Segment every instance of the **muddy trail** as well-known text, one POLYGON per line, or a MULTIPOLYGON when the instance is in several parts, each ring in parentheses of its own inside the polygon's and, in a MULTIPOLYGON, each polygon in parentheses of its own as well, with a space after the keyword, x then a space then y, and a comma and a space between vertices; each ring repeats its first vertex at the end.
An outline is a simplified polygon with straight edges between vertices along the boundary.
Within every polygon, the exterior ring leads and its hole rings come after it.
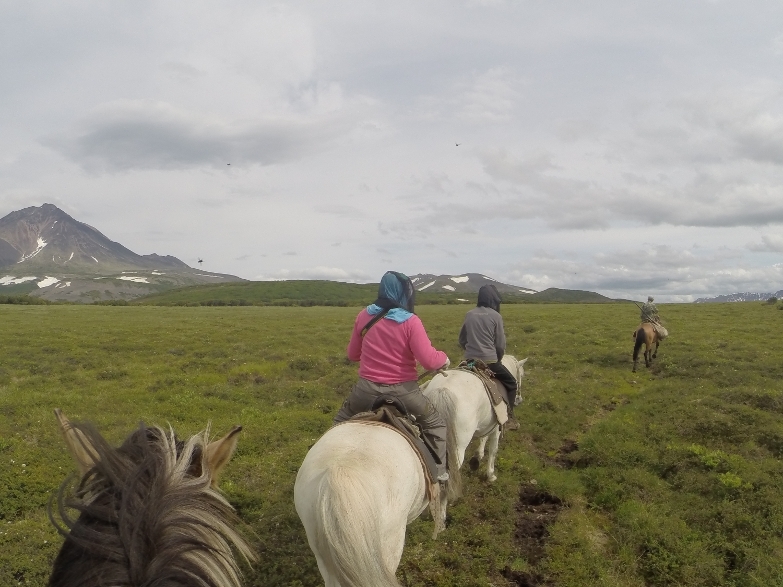
MULTIPOLYGON (((549 533, 548 529, 556 520, 561 510, 566 506, 559 498, 539 489, 534 481, 521 487, 516 508, 517 519, 514 538, 522 555, 533 568, 545 555, 545 548, 549 533)), ((519 572, 507 567, 503 572, 504 577, 513 585, 524 587, 536 587, 548 585, 543 576, 535 572, 519 572)))
MULTIPOLYGON (((502 573, 511 585, 522 587, 555 587, 537 568, 539 563, 546 556, 546 546, 549 536, 549 527, 555 523, 560 512, 568 506, 558 497, 547 492, 538 487, 536 481, 533 480, 520 486, 519 497, 515 508, 517 517, 514 537, 519 552, 526 560, 533 570, 529 572, 516 571, 507 566, 502 573)), ((550 465, 568 469, 580 466, 579 449, 578 440, 566 437, 554 455, 547 455, 538 450, 538 456, 550 465)), ((625 399, 603 405, 582 428, 581 433, 587 432, 591 427, 605 418, 620 405, 625 405, 629 401, 625 399)))

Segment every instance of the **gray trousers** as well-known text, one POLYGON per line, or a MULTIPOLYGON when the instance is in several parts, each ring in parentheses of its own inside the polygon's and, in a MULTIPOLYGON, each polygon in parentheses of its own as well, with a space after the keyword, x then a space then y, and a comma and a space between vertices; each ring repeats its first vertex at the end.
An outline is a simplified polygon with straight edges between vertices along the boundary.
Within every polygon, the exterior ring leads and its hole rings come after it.
POLYGON ((369 411, 378 396, 386 394, 391 395, 399 399, 420 426, 430 445, 434 447, 441 464, 438 468, 438 475, 446 471, 447 453, 446 424, 429 399, 423 395, 416 381, 389 385, 375 383, 360 377, 334 419, 335 424, 348 420, 357 413, 369 411))

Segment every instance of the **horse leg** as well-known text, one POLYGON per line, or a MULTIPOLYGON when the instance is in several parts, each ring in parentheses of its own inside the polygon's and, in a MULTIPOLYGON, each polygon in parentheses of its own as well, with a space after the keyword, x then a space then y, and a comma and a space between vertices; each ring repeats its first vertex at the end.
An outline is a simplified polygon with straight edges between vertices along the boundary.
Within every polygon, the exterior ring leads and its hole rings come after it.
POLYGON ((470 468, 474 471, 479 470, 480 462, 483 458, 485 453, 485 448, 487 443, 488 435, 480 438, 478 447, 472 458, 470 459, 469 464, 470 468))
POLYGON ((655 343, 655 348, 654 352, 652 356, 653 359, 657 357, 657 352, 659 344, 659 342, 657 339, 655 343))
POLYGON ((495 473, 495 462, 498 450, 498 443, 500 435, 500 429, 497 425, 492 432, 488 435, 489 439, 488 459, 487 470, 487 481, 491 483, 497 480, 497 477, 495 473))

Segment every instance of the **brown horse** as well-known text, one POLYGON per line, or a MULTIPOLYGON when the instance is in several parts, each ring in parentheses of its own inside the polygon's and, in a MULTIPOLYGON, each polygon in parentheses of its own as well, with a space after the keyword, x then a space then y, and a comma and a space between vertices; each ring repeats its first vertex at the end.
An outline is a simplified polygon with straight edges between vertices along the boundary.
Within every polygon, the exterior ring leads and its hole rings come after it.
POLYGON ((633 355, 633 372, 636 372, 638 360, 639 352, 643 344, 645 345, 644 358, 646 367, 650 367, 652 359, 656 358, 659 344, 661 339, 653 325, 648 322, 640 324, 639 328, 631 335, 635 340, 633 355), (652 349, 653 343, 655 346, 654 352, 652 349))
POLYGON ((91 425, 80 423, 73 424, 58 410, 54 410, 65 440, 79 470, 80 480, 73 493, 66 498, 69 481, 63 483, 56 501, 60 522, 56 521, 50 507, 50 520, 65 538, 49 580, 49 587, 68 587, 90 585, 132 586, 153 585, 172 587, 240 587, 240 570, 232 548, 247 560, 254 558, 251 548, 232 526, 237 519, 230 505, 215 488, 219 473, 234 453, 241 427, 237 426, 222 439, 207 444, 205 433, 180 442, 171 430, 141 425, 117 448, 111 447, 91 425), (79 518, 74 519, 68 509, 76 509, 79 518))

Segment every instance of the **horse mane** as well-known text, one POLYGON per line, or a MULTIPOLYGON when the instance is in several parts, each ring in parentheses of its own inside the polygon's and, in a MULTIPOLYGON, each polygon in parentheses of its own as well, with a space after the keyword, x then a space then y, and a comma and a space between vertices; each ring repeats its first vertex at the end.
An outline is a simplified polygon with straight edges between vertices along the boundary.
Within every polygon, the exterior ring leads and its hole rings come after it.
POLYGON ((254 558, 249 545, 230 524, 238 521, 233 509, 222 495, 211 487, 211 476, 204 456, 208 431, 182 442, 177 440, 173 430, 141 425, 116 449, 110 446, 92 425, 76 422, 73 427, 82 433, 98 457, 97 462, 72 490, 73 476, 61 485, 56 500, 60 523, 53 516, 51 500, 49 506, 49 518, 66 540, 55 562, 49 585, 71 587, 91 585, 177 587, 240 587, 241 575, 232 547, 248 561, 254 558), (72 517, 68 510, 77 510, 78 518, 72 517))

